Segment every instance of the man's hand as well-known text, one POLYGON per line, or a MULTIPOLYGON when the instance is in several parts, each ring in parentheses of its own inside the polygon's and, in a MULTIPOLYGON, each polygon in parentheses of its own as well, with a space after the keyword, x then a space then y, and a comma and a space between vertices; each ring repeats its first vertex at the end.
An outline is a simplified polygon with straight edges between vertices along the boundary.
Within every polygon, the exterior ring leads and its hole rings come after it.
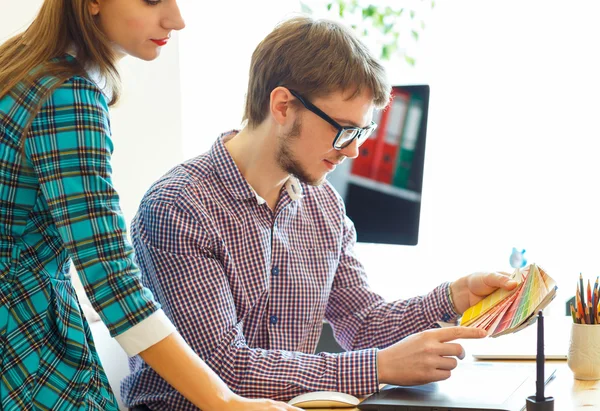
POLYGON ((457 358, 463 359, 465 355, 464 349, 460 344, 448 342, 456 339, 471 338, 482 338, 486 336, 485 331, 476 328, 458 327, 449 327, 447 328, 433 329, 412 335, 385 349, 378 351, 377 358, 378 375, 380 383, 409 386, 444 380, 450 377, 452 369, 457 367, 457 358))
POLYGON ((489 273, 483 272, 477 272, 461 278, 450 285, 451 289, 452 297, 456 311, 461 314, 487 296, 499 288, 503 288, 507 290, 512 290, 517 286, 517 282, 509 279, 510 274, 502 272, 493 272, 489 273))

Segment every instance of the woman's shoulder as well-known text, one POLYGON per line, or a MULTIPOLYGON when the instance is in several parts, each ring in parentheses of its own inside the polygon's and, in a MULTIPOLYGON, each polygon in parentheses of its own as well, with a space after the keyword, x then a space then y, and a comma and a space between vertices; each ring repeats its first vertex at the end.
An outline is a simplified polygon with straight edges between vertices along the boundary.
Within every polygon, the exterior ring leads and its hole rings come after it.
POLYGON ((50 97, 44 91, 52 90, 52 100, 60 102, 64 100, 68 103, 78 100, 83 103, 97 102, 107 106, 106 97, 98 85, 89 76, 88 72, 83 72, 77 73, 78 70, 74 70, 74 73, 69 75, 55 73, 55 67, 66 67, 71 64, 75 64, 75 58, 68 54, 54 58, 45 64, 41 64, 31 72, 36 80, 29 86, 28 94, 37 93, 50 97))
POLYGON ((93 124, 104 129, 109 129, 109 106, 106 97, 96 83, 85 75, 79 74, 74 74, 65 78, 48 73, 41 76, 36 80, 40 88, 50 91, 40 96, 38 108, 32 124, 39 124, 75 121, 82 121, 86 124, 93 124))
MULTIPOLYGON (((4 97, 0 98, 0 121, 10 118, 12 123, 20 127, 24 127, 31 121, 45 121, 45 117, 54 117, 53 113, 68 107, 75 107, 79 113, 92 111, 96 112, 102 117, 108 117, 108 103, 106 97, 94 81, 89 78, 84 74, 60 74, 46 65, 42 64, 32 70, 29 80, 25 79, 13 87, 4 97)), ((60 64, 63 60, 74 59, 70 55, 50 60, 60 64)))
POLYGON ((100 105, 108 110, 108 103, 105 95, 104 94, 95 82, 83 75, 73 75, 65 80, 52 92, 51 99, 53 104, 66 104, 95 105, 100 105))

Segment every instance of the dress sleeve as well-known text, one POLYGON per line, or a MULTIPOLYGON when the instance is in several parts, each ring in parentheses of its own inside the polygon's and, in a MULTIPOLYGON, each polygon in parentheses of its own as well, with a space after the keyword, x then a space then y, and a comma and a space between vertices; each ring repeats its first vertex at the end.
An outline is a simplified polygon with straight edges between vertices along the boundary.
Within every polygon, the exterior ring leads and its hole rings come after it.
POLYGON ((54 91, 35 117, 26 141, 25 153, 38 178, 41 190, 40 194, 46 202, 55 226, 49 227, 48 231, 57 230, 76 267, 87 295, 113 337, 120 336, 117 340, 131 356, 156 343, 173 332, 174 327, 161 311, 151 292, 141 284, 139 270, 133 260, 133 249, 126 236, 126 223, 119 205, 119 197, 112 184, 110 160, 113 148, 108 117, 108 107, 105 97, 95 85, 85 78, 74 77, 54 91), (145 320, 152 322, 151 328, 141 323, 145 320))

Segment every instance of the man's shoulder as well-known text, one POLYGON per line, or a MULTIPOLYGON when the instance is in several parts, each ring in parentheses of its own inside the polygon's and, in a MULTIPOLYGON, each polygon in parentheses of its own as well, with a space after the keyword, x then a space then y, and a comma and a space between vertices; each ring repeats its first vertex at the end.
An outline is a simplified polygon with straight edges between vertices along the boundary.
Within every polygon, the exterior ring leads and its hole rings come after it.
POLYGON ((174 204, 186 203, 191 197, 200 202, 202 193, 208 185, 214 184, 213 162, 212 162, 209 154, 206 153, 179 164, 171 169, 154 183, 151 186, 142 199, 142 204, 157 202, 174 204))

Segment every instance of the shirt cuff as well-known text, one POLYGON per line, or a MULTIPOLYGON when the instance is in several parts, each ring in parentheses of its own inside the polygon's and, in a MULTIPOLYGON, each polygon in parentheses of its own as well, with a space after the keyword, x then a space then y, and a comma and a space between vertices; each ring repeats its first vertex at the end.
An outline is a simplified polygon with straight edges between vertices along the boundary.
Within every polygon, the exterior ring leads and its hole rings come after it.
POLYGON ((366 350, 354 351, 338 354, 338 386, 337 391, 357 396, 362 396, 371 394, 378 391, 379 383, 377 365, 377 349, 368 349, 366 350))
POLYGON ((456 325, 457 321, 460 316, 460 314, 456 312, 450 296, 450 283, 447 282, 440 285, 426 296, 424 300, 424 311, 429 323, 442 325, 456 325))
POLYGON ((145 319, 114 338, 121 346, 130 358, 136 355, 164 339, 175 331, 175 327, 167 317, 162 310, 158 310, 145 319))

